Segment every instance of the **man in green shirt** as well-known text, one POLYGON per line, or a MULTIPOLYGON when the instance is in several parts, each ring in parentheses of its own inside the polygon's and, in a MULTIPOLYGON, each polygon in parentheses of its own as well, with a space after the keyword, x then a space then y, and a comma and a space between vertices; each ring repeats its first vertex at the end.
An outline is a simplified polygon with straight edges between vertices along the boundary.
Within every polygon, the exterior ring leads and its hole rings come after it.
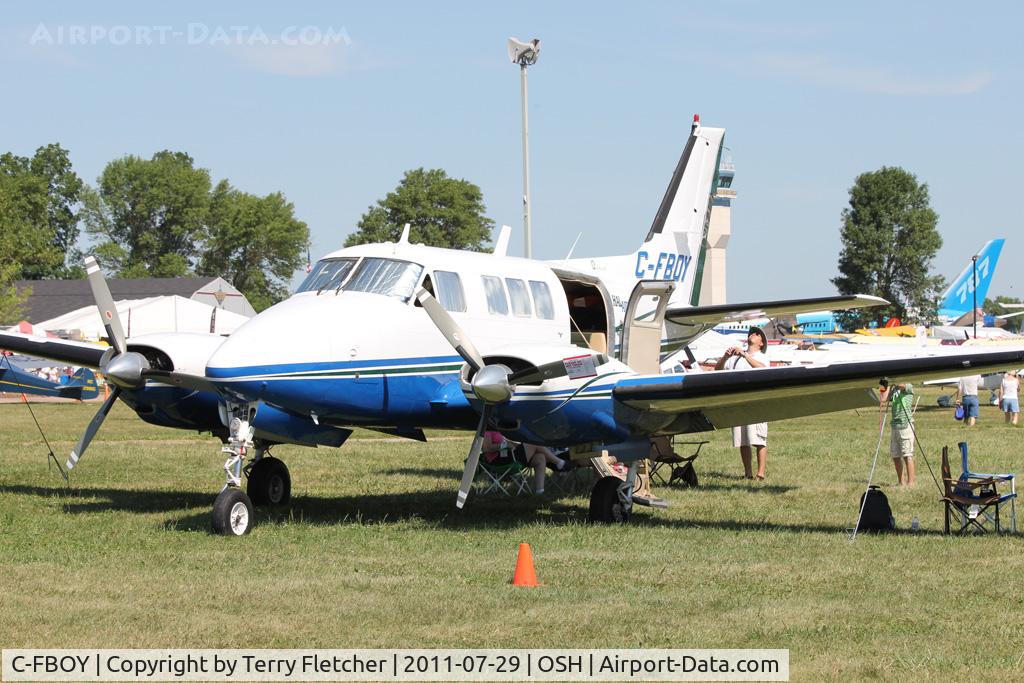
POLYGON ((913 422, 913 388, 911 384, 899 384, 890 388, 884 380, 880 388, 881 407, 883 410, 888 399, 891 407, 891 433, 890 452, 896 471, 899 486, 913 487, 915 483, 915 467, 913 457, 915 444, 913 422))

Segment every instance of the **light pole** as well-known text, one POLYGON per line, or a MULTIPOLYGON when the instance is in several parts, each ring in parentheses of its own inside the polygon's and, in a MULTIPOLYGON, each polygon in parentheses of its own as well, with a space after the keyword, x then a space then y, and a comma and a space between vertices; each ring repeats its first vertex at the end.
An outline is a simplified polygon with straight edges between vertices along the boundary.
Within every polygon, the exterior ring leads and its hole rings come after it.
POLYGON ((524 233, 524 257, 532 258, 530 214, 529 159, 528 128, 528 106, 527 67, 535 64, 539 56, 540 40, 535 38, 527 44, 515 38, 509 38, 507 44, 508 54, 512 62, 520 65, 521 81, 522 135, 523 157, 523 211, 524 233))
POLYGON ((976 253, 972 258, 973 272, 973 312, 972 316, 973 320, 973 324, 974 338, 977 339, 977 280, 977 261, 978 257, 976 253))

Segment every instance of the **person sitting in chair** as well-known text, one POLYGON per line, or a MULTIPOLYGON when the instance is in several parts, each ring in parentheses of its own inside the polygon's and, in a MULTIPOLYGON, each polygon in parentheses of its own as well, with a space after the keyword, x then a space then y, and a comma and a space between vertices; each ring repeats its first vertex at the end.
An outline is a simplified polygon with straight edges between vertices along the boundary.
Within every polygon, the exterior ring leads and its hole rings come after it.
POLYGON ((545 489, 546 469, 549 464, 557 471, 564 471, 571 468, 570 462, 557 457, 549 448, 537 445, 514 442, 506 439, 500 432, 492 431, 486 431, 484 435, 483 445, 481 454, 485 461, 491 464, 502 464, 512 459, 524 466, 532 467, 534 471, 534 492, 538 495, 543 494, 545 489))

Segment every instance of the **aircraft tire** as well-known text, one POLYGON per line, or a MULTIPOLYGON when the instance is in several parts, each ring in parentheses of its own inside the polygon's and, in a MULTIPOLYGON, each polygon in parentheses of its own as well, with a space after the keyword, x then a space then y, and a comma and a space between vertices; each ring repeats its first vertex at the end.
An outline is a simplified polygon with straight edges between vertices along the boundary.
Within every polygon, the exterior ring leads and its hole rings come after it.
POLYGON ((616 477, 609 476, 603 478, 596 483, 591 494, 588 519, 592 522, 605 523, 623 523, 628 522, 630 513, 624 510, 617 493, 618 487, 622 484, 622 480, 616 477))
POLYGON ((235 487, 228 487, 219 494, 214 503, 212 514, 212 525, 215 533, 228 536, 241 536, 249 533, 254 521, 254 508, 248 495, 240 489, 235 487))
POLYGON ((284 462, 274 457, 266 456, 255 462, 248 476, 247 491, 254 505, 286 505, 290 501, 291 485, 290 473, 284 462))

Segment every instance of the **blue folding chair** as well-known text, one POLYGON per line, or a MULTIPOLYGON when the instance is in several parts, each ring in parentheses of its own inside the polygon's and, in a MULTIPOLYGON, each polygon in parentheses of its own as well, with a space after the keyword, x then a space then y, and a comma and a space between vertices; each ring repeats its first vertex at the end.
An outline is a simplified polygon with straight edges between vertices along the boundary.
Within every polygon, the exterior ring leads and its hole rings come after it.
POLYGON ((949 533, 951 520, 955 519, 959 525, 959 533, 964 533, 969 530, 982 532, 987 531, 985 524, 991 522, 997 534, 1003 531, 1000 508, 1008 502, 1011 508, 1010 527, 1012 532, 1016 532, 1015 492, 1015 475, 1010 473, 992 473, 972 472, 969 467, 968 456, 968 446, 966 442, 960 442, 962 474, 955 480, 952 479, 948 461, 947 448, 943 448, 942 473, 945 491, 943 499, 945 506, 945 531, 949 533), (1011 490, 1007 493, 998 493, 997 483, 1009 483, 1011 490))

